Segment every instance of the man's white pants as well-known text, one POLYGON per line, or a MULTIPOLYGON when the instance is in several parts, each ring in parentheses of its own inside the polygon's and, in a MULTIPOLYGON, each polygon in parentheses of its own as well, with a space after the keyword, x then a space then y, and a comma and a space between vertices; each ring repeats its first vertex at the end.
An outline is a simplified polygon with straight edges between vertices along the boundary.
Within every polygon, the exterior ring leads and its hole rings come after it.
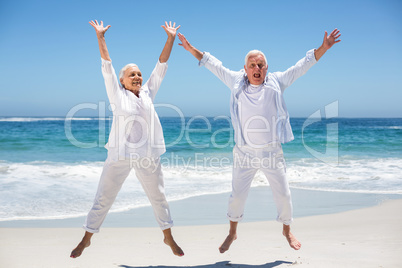
POLYGON ((233 150, 233 156, 232 193, 229 200, 228 215, 229 220, 235 222, 242 220, 246 201, 252 181, 257 171, 260 170, 264 173, 269 183, 277 209, 277 221, 281 222, 289 226, 293 220, 292 215, 293 213, 291 197, 289 186, 286 176, 286 167, 281 144, 275 146, 262 149, 254 149, 244 146, 240 148, 236 145, 233 150))
POLYGON ((93 233, 97 233, 114 201, 124 182, 133 168, 153 208, 154 214, 159 225, 162 230, 172 227, 173 225, 168 204, 165 197, 163 175, 161 168, 160 159, 140 158, 135 161, 125 160, 113 160, 109 156, 105 162, 93 206, 88 215, 85 223, 83 227, 86 231, 93 233))

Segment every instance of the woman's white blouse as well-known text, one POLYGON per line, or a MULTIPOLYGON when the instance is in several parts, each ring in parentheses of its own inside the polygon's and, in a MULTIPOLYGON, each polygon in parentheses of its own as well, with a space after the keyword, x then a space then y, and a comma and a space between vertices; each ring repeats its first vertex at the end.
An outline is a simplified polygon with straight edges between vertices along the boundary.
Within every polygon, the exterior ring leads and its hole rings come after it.
POLYGON ((108 142, 105 147, 108 151, 109 156, 117 160, 128 159, 136 159, 140 157, 146 157, 157 158, 166 151, 162 127, 154 107, 153 101, 167 70, 167 63, 161 63, 158 61, 150 77, 140 90, 139 98, 130 91, 125 89, 120 85, 111 61, 102 59, 102 72, 104 79, 107 93, 113 114, 113 121, 109 136, 108 142))

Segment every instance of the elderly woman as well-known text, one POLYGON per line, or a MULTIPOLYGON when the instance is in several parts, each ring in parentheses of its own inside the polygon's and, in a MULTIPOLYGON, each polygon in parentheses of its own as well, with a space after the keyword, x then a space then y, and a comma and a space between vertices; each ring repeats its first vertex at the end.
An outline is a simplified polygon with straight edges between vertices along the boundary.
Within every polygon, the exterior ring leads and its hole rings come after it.
POLYGON ((156 219, 164 235, 164 243, 170 246, 175 255, 184 256, 183 252, 174 240, 171 231, 173 225, 168 204, 164 192, 163 175, 161 169, 160 157, 165 151, 165 147, 162 128, 154 107, 153 101, 167 70, 167 62, 170 56, 176 33, 180 26, 176 27, 170 22, 162 26, 167 34, 168 38, 157 63, 148 80, 144 85, 141 72, 137 65, 129 64, 121 69, 118 80, 109 55, 104 35, 111 25, 104 27, 102 20, 99 24, 96 20, 89 22, 96 31, 102 62, 102 72, 105 82, 106 89, 113 113, 113 122, 108 142, 105 146, 109 152, 104 165, 93 206, 88 215, 83 227, 86 231, 82 240, 71 253, 72 258, 79 257, 85 248, 89 246, 92 235, 98 232, 123 183, 133 168, 152 205, 156 219))

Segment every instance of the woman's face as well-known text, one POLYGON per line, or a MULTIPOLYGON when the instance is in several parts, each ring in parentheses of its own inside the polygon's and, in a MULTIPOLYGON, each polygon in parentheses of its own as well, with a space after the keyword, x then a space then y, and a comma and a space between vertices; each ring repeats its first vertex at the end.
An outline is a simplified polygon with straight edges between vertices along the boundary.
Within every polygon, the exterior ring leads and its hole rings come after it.
POLYGON ((123 87, 126 89, 135 93, 139 91, 142 85, 143 80, 141 72, 138 67, 130 67, 124 72, 124 76, 123 77, 120 81, 123 87))

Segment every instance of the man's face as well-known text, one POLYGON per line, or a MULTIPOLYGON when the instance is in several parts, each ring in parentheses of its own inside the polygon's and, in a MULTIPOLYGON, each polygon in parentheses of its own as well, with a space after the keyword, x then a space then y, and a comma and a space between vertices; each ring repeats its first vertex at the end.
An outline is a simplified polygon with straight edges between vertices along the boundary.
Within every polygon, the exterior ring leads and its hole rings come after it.
POLYGON ((249 82, 254 85, 259 85, 263 83, 267 72, 268 66, 266 62, 265 61, 263 56, 259 54, 255 55, 253 55, 249 57, 247 61, 247 65, 244 66, 249 82))
POLYGON ((124 76, 123 77, 120 81, 124 88, 133 92, 138 92, 140 89, 142 85, 143 80, 142 75, 138 67, 130 67, 124 72, 124 76))

